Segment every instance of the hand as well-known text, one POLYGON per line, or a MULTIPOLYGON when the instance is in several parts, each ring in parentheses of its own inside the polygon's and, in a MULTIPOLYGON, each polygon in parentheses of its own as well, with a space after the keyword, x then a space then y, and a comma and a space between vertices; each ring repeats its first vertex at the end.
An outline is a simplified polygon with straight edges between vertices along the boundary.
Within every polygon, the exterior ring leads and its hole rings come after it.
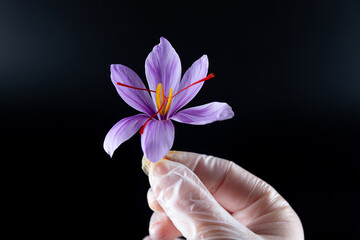
POLYGON ((166 159, 151 165, 149 175, 151 187, 148 193, 148 204, 155 211, 150 221, 149 233, 151 234, 144 239, 149 240, 173 240, 180 236, 193 240, 204 239, 218 240, 223 239, 249 240, 255 239, 263 240, 267 239, 300 240, 304 239, 303 230, 300 220, 295 212, 285 200, 271 186, 232 162, 220 158, 192 153, 173 151, 167 154, 166 159))

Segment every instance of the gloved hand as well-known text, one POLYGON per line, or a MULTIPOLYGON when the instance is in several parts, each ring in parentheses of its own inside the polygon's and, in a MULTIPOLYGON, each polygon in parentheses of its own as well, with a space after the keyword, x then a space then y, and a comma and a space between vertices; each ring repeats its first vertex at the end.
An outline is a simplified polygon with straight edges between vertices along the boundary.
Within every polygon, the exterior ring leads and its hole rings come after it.
POLYGON ((144 239, 149 240, 173 240, 180 236, 193 240, 226 239, 246 240, 253 239, 300 240, 304 239, 302 225, 296 213, 290 206, 271 186, 232 162, 220 158, 192 153, 173 151, 167 154, 166 159, 151 165, 149 175, 151 187, 148 193, 148 204, 155 211, 150 221, 149 233, 151 234, 144 239))

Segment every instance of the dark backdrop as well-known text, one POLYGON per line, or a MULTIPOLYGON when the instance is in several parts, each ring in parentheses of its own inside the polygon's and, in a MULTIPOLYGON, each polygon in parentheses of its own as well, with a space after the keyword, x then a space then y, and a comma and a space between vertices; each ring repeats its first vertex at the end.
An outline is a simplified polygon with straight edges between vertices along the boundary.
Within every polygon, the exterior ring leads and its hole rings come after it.
POLYGON ((140 167, 142 154, 139 133, 121 146, 111 160, 102 148, 103 140, 108 131, 119 119, 137 113, 120 99, 110 81, 109 66, 113 63, 121 63, 133 69, 145 81, 144 66, 145 58, 162 35, 169 40, 180 55, 184 72, 193 62, 204 54, 209 55, 210 71, 216 73, 216 78, 206 82, 200 93, 189 105, 193 106, 213 101, 223 101, 232 105, 235 115, 233 119, 204 126, 194 126, 175 123, 176 131, 174 149, 210 154, 232 160, 273 185, 290 203, 299 215, 303 223, 307 239, 355 239, 356 217, 359 213, 357 194, 359 190, 355 176, 359 170, 360 106, 360 5, 359 1, 235 1, 232 5, 224 1, 200 3, 141 1, 63 1, 0 1, 0 21, 1 177, 2 199, 6 200, 1 206, 1 226, 14 235, 24 233, 30 236, 97 236, 104 240, 106 235, 112 235, 116 238, 133 235, 132 239, 141 239, 146 235, 151 212, 147 206, 146 195, 149 184, 140 167))

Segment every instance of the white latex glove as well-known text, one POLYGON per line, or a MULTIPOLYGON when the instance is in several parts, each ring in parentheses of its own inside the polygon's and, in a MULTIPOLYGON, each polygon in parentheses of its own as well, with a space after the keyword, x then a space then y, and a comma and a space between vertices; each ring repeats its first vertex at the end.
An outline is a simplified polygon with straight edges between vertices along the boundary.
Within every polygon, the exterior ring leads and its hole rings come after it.
POLYGON ((167 160, 161 160, 150 167, 149 175, 151 187, 148 193, 149 206, 155 211, 150 221, 149 236, 144 239, 149 240, 173 240, 181 235, 190 240, 211 240, 230 239, 243 240, 247 239, 300 240, 304 239, 303 230, 300 220, 295 212, 290 206, 271 186, 232 162, 220 158, 192 153, 172 151, 166 155, 167 160))

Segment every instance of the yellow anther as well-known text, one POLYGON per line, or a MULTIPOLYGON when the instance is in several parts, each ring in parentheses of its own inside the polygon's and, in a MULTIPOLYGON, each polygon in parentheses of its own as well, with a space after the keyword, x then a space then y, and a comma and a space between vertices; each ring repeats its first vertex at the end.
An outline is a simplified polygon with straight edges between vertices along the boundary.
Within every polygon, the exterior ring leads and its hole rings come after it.
POLYGON ((162 116, 164 113, 164 109, 159 109, 161 108, 163 103, 165 100, 165 96, 163 87, 161 83, 160 82, 157 86, 156 91, 156 101, 157 109, 160 110, 159 114, 160 113, 162 116))
POLYGON ((173 90, 171 87, 169 91, 169 96, 167 101, 166 106, 164 113, 164 115, 167 114, 168 111, 171 105, 173 94, 173 90))
POLYGON ((173 89, 170 88, 169 93, 169 97, 166 97, 164 93, 164 89, 162 84, 160 82, 157 86, 156 91, 156 102, 157 108, 160 114, 163 115, 167 114, 168 110, 170 109, 171 103, 173 96, 173 89), (164 101, 167 101, 167 103, 164 103, 164 101))

